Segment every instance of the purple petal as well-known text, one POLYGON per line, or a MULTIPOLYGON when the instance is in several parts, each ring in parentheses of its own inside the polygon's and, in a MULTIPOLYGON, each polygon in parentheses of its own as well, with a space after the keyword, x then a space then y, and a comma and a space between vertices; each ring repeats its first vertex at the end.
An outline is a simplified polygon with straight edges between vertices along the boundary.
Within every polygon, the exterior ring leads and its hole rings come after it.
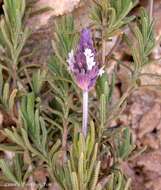
POLYGON ((80 51, 81 49, 84 53, 85 48, 88 48, 93 50, 94 48, 93 47, 93 43, 90 33, 92 32, 90 30, 86 28, 87 29, 83 29, 81 33, 80 42, 80 51))

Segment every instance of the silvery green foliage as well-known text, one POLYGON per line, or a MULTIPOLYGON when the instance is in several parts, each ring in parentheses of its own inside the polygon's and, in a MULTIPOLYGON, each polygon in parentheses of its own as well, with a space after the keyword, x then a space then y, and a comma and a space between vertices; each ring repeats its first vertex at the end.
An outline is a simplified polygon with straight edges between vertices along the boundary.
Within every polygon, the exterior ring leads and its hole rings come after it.
MULTIPOLYGON (((130 157, 135 147, 131 130, 127 127, 123 126, 117 126, 109 127, 112 120, 118 117, 125 107, 128 96, 136 89, 142 66, 149 63, 149 56, 154 45, 153 23, 144 9, 141 9, 140 15, 138 20, 131 16, 127 16, 135 5, 137 1, 127 0, 105 0, 99 1, 95 0, 95 5, 90 16, 93 21, 93 37, 94 43, 80 53, 86 58, 90 58, 90 64, 85 65, 86 70, 93 70, 93 65, 97 67, 97 75, 100 68, 106 69, 107 61, 104 51, 104 43, 117 34, 130 24, 133 36, 135 40, 135 50, 133 47, 134 43, 128 39, 128 35, 122 35, 129 46, 133 57, 133 61, 129 68, 131 72, 131 85, 118 101, 113 104, 112 99, 117 76, 113 73, 110 77, 105 71, 100 77, 96 76, 96 88, 92 85, 93 89, 89 94, 89 105, 88 130, 87 137, 84 137, 81 130, 82 120, 82 97, 80 89, 77 86, 77 82, 68 67, 71 60, 68 56, 69 52, 73 49, 73 53, 77 53, 80 33, 75 29, 74 18, 71 16, 64 16, 58 19, 54 25, 54 39, 52 42, 54 53, 49 61, 48 68, 38 69, 29 74, 27 69, 22 68, 19 72, 19 66, 22 50, 29 34, 29 32, 24 23, 24 16, 26 12, 26 4, 25 0, 4 0, 4 16, 1 23, 1 27, 0 40, 2 57, 0 71, 0 106, 11 116, 15 123, 14 127, 2 129, 2 133, 7 139, 6 143, 1 143, 0 150, 4 152, 9 151, 14 152, 13 161, 8 162, 4 159, 0 159, 0 167, 3 173, 3 178, 8 181, 20 187, 24 187, 29 183, 31 178, 34 182, 33 172, 40 166, 48 172, 49 183, 58 183, 60 190, 126 190, 130 189, 131 181, 121 170, 120 163, 124 161, 130 157), (26 74, 27 85, 21 82, 19 73, 24 70, 26 74), (103 161, 105 157, 109 163, 104 168, 103 161), (95 31, 99 34, 96 39, 95 31), (100 62, 96 62, 97 55, 100 62)), ((121 61, 113 57, 107 56, 114 59, 118 64, 123 65, 121 61)), ((74 59, 74 67, 81 58, 74 59)), ((87 42, 93 40, 88 38, 87 42)))
POLYGON ((5 0, 3 6, 4 15, 1 20, 0 27, 0 34, 1 54, 1 62, 4 68, 12 78, 13 82, 13 86, 17 86, 18 80, 18 70, 20 62, 21 53, 24 46, 28 38, 30 33, 28 29, 24 24, 25 10, 26 6, 26 2, 25 0, 17 1, 16 2, 12 0, 5 0))
POLYGON ((95 4, 95 6, 91 14, 91 17, 94 22, 96 25, 97 29, 102 30, 104 30, 104 35, 103 37, 107 39, 112 36, 113 36, 120 31, 121 31, 121 28, 134 19, 134 16, 130 16, 128 15, 131 10, 133 9, 137 2, 138 1, 128 0, 115 0, 117 1, 111 0, 113 1, 105 0, 100 1, 98 0, 94 0, 95 4))

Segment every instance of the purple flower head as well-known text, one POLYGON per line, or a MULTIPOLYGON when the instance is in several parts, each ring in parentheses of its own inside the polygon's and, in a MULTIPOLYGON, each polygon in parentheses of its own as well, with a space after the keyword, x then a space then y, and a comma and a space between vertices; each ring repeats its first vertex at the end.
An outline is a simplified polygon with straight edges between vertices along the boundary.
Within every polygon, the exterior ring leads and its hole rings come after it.
POLYGON ((84 91, 89 91, 94 86, 99 75, 102 75, 103 72, 102 67, 100 70, 99 65, 96 59, 96 53, 94 48, 92 39, 90 35, 90 30, 88 29, 83 29, 81 33, 80 41, 76 51, 75 54, 73 50, 69 53, 68 59, 67 61, 69 65, 69 69, 74 75, 77 85, 84 91))

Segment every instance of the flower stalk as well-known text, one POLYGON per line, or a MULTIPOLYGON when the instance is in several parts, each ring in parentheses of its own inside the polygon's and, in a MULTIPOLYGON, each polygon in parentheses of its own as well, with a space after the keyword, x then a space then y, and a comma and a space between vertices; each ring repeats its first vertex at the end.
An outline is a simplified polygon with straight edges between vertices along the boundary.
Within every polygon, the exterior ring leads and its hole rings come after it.
POLYGON ((82 128, 82 132, 85 138, 86 138, 87 134, 88 126, 87 128, 88 122, 88 91, 83 91, 83 117, 82 128))

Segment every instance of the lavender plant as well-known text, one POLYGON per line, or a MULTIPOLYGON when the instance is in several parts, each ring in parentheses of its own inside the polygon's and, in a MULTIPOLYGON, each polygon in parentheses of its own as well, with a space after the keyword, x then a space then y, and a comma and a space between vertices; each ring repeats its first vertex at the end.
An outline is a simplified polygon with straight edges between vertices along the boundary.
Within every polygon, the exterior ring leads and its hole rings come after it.
POLYGON ((43 67, 44 71, 39 69, 32 71, 32 77, 28 76, 28 71, 22 67, 20 73, 24 71, 27 75, 27 83, 22 83, 18 70, 21 62, 21 54, 29 33, 24 21, 25 7, 25 0, 4 0, 4 10, 5 14, 2 21, 0 39, 2 50, 2 61, 0 69, 0 102, 1 106, 14 121, 14 125, 10 127, 4 128, 0 131, 6 139, 0 145, 0 150, 4 153, 0 161, 0 167, 3 173, 2 178, 22 188, 34 184, 34 189, 43 189, 50 183, 56 183, 59 190, 126 190, 131 189, 131 180, 125 175, 121 169, 121 163, 128 159, 136 148, 133 142, 132 132, 128 127, 122 126, 117 126, 111 127, 111 121, 119 117, 125 106, 128 98, 131 93, 140 86, 139 80, 141 76, 141 70, 144 65, 149 63, 149 56, 154 46, 153 23, 144 9, 141 9, 140 15, 138 20, 133 16, 127 16, 136 4, 136 1, 128 0, 111 0, 95 1, 94 7, 91 12, 92 27, 86 28, 79 32, 75 29, 74 18, 71 16, 65 16, 57 20, 54 25, 54 37, 52 44, 54 52, 49 61, 48 67, 43 67), (110 77, 107 73, 109 60, 114 60, 119 65, 124 66, 124 63, 113 55, 114 47, 108 55, 105 51, 105 45, 116 33, 124 40, 130 48, 133 60, 127 68, 131 71, 130 79, 131 83, 127 90, 117 102, 112 103, 112 98, 115 85, 116 75, 114 71, 110 77), (48 180, 44 180, 42 185, 37 185, 34 173, 42 169, 46 170, 48 180), (129 22, 133 22, 131 29, 136 42, 130 41, 127 35, 122 35, 124 27, 128 27, 129 22), (14 153, 11 158, 5 161, 6 151, 14 153), (3 71, 8 71, 7 74, 3 71))

